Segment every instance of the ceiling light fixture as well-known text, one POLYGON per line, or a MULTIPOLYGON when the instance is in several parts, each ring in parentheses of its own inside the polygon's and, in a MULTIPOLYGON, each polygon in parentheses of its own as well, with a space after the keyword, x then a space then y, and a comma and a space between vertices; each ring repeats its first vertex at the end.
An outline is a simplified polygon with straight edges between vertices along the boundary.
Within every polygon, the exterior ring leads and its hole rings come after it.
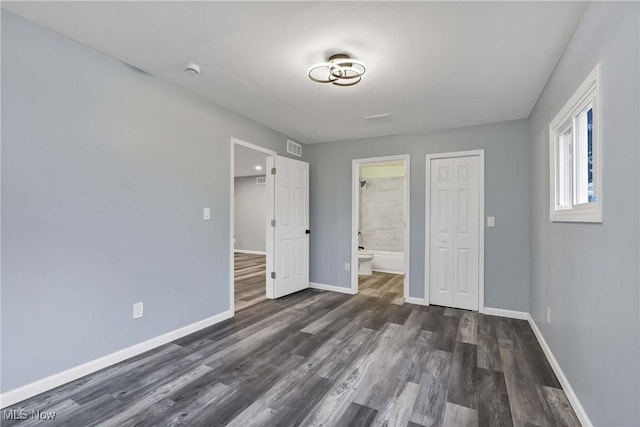
POLYGON ((255 168, 255 170, 262 170, 262 166, 260 165, 256 165, 255 168))
POLYGON ((345 54, 337 54, 331 56, 327 62, 317 64, 312 66, 308 71, 308 76, 312 81, 320 83, 331 83, 338 86, 352 86, 360 82, 364 73, 366 72, 366 67, 363 62, 352 58, 345 54))

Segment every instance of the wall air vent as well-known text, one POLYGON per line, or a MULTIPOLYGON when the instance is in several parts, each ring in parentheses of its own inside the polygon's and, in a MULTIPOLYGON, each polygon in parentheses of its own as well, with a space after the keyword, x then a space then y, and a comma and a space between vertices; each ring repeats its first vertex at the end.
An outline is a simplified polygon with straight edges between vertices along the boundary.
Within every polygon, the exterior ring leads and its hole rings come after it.
POLYGON ((256 184, 266 184, 266 176, 261 176, 256 178, 256 184))
POLYGON ((287 140, 287 153, 289 153, 298 157, 302 157, 302 148, 301 144, 295 142, 290 140, 287 140))

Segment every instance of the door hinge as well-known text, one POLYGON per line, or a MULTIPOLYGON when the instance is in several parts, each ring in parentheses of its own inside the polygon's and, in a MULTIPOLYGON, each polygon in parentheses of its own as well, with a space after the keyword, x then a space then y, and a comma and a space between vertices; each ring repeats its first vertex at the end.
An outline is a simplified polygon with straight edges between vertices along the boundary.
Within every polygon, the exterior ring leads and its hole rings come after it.
POLYGON ((271 277, 272 279, 276 279, 276 272, 271 272, 271 277))
POLYGON ((276 226, 276 221, 277 220, 273 219, 271 221, 271 226, 274 227, 276 226))
POLYGON ((276 169, 274 166, 271 170, 271 174, 274 175, 276 174, 276 169))

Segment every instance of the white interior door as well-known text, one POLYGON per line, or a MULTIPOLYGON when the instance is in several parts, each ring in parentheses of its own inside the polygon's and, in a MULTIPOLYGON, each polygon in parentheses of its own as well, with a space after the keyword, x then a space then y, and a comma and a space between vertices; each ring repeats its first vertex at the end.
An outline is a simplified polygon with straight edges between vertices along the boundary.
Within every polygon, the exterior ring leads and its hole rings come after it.
POLYGON ((273 260, 266 265, 271 265, 273 269, 273 297, 278 298, 305 289, 309 287, 309 168, 308 163, 280 156, 275 156, 267 161, 268 172, 275 168, 275 175, 271 174, 274 184, 273 210, 275 223, 270 224, 274 227, 273 238, 273 260))
POLYGON ((478 300, 480 268, 479 256, 480 206, 480 162, 479 155, 459 157, 430 159, 429 224, 429 293, 430 303, 440 305, 473 310, 478 310, 479 306, 478 300))

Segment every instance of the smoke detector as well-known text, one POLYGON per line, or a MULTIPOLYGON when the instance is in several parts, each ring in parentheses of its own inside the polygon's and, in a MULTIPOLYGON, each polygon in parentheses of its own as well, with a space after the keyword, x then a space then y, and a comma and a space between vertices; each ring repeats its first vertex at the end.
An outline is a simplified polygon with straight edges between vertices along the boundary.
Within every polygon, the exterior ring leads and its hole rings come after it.
POLYGON ((185 67, 184 71, 189 74, 198 75, 200 72, 200 66, 194 63, 187 63, 185 66, 185 67))

